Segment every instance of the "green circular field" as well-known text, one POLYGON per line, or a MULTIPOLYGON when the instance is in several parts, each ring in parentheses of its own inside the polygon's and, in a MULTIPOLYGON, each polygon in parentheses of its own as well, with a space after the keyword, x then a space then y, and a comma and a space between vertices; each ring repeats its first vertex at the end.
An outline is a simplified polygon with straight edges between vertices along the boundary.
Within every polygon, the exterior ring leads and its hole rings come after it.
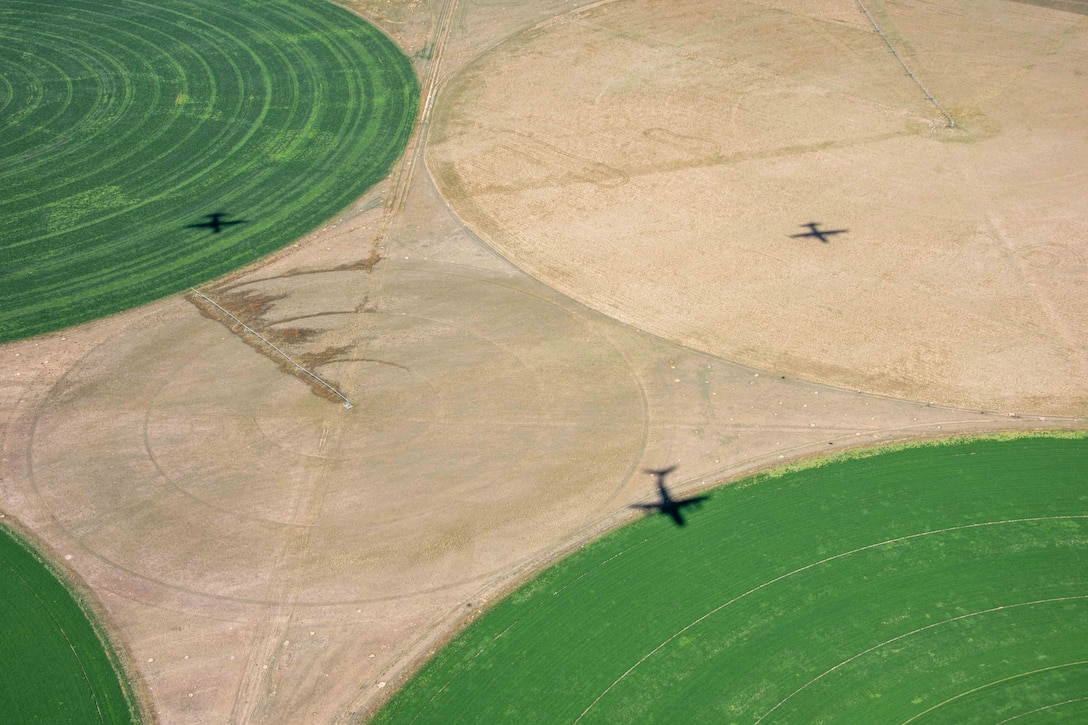
POLYGON ((116 657, 101 638, 69 591, 38 558, 5 530, 0 527, 0 629, 0 721, 7 723, 114 723, 139 721, 133 696, 122 676, 116 657))
POLYGON ((0 6, 0 342, 37 334, 142 304, 234 270, 298 238, 344 208, 385 175, 403 151, 415 121, 419 88, 410 62, 385 35, 357 17, 322 0, 170 0, 12 0, 0 6))
POLYGON ((1083 723, 1088 716, 1088 437, 985 440, 905 448, 876 455, 862 454, 792 472, 763 476, 720 489, 681 529, 658 514, 624 528, 570 557, 499 604, 443 650, 378 716, 378 722, 939 723, 1083 723))

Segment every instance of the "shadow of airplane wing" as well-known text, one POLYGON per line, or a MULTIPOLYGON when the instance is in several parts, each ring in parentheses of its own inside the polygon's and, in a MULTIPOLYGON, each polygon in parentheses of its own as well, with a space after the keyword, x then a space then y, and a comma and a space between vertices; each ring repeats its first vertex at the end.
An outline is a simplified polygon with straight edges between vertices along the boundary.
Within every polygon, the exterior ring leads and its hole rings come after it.
POLYGON ((667 512, 673 519, 677 525, 682 526, 686 523, 682 516, 682 509, 692 507, 697 508, 710 497, 704 495, 673 501, 667 512))
POLYGON ((788 235, 791 238, 815 238, 824 243, 829 243, 827 237, 848 232, 849 230, 844 229, 824 230, 818 229, 820 222, 813 222, 799 225, 803 227, 807 227, 810 231, 803 233, 788 235))
POLYGON ((669 516, 677 526, 685 526, 686 522, 682 513, 683 509, 689 507, 698 507, 710 497, 708 496, 697 496, 690 498, 659 503, 644 503, 630 504, 628 508, 651 511, 661 514, 669 516))
POLYGON ((185 228, 195 229, 204 228, 208 229, 213 233, 218 233, 225 227, 246 223, 249 221, 244 219, 228 220, 222 219, 227 215, 221 212, 204 215, 208 221, 186 225, 185 228))

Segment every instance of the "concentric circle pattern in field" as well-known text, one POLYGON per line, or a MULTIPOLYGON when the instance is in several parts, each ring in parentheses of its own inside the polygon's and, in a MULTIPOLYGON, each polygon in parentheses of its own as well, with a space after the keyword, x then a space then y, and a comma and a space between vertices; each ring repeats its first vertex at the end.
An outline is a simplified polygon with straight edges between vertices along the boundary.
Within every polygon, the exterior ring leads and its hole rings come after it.
POLYGON ((1088 408, 1088 113, 1088 17, 1020 3, 979 1, 870 3, 872 15, 912 72, 957 121, 953 129, 907 73, 854 0, 730 2, 715 0, 622 0, 594 4, 512 37, 468 64, 438 97, 427 159, 449 204, 489 243, 535 277, 608 315, 691 347, 789 376, 917 400, 993 410, 1081 415, 1088 408), (810 224, 839 234, 800 238, 810 224))
MULTIPOLYGON (((322 606, 402 597, 491 575, 516 562, 513 545, 538 527, 549 532, 571 527, 622 484, 643 442, 645 412, 637 381, 625 357, 575 314, 517 288, 453 274, 418 272, 398 287, 405 310, 371 311, 345 347, 342 322, 360 314, 327 307, 326 280, 315 275, 293 278, 294 299, 316 307, 291 316, 290 325, 304 325, 315 349, 343 348, 314 367, 354 403, 351 410, 323 398, 208 320, 192 314, 177 324, 130 330, 104 341, 65 376, 36 420, 27 456, 33 467, 33 486, 55 521, 108 570, 139 588, 155 587, 156 597, 182 597, 193 601, 322 606), (447 300, 470 294, 477 303, 471 312, 451 314, 447 300)), ((366 282, 341 278, 345 303, 366 282)))
POLYGON ((991 723, 1000 722, 1083 722, 1088 708, 1088 543, 1087 438, 1034 438, 924 446, 847 460, 719 489, 682 529, 656 514, 601 540, 526 585, 454 641, 392 703, 377 722, 991 723))
POLYGON ((386 36, 354 15, 321 0, 238 2, 219 0, 173 0, 161 3, 109 0, 104 2, 17 0, 0 9, 0 335, 0 341, 35 334, 138 305, 233 270, 297 238, 349 204, 388 172, 408 141, 418 104, 418 83, 408 60, 386 36), (214 213, 225 226, 203 227, 214 213))

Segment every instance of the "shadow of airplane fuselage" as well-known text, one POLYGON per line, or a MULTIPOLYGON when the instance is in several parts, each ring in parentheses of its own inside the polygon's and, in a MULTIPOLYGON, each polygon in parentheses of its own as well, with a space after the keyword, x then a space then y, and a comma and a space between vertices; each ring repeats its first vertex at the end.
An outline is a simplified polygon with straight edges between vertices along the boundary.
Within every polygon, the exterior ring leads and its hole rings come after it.
POLYGON ((673 499, 669 493, 664 483, 664 478, 676 468, 675 465, 665 469, 645 469, 644 472, 656 476, 656 483, 661 500, 655 503, 632 504, 631 508, 650 510, 669 516, 677 526, 684 526, 686 522, 682 513, 683 509, 688 507, 697 506, 710 497, 708 496, 698 496, 682 499, 673 499))
POLYGON ((227 215, 221 212, 205 215, 208 220, 207 222, 197 223, 186 225, 186 228, 208 228, 214 233, 218 233, 225 227, 233 225, 245 223, 245 220, 234 220, 226 221, 221 218, 227 215))

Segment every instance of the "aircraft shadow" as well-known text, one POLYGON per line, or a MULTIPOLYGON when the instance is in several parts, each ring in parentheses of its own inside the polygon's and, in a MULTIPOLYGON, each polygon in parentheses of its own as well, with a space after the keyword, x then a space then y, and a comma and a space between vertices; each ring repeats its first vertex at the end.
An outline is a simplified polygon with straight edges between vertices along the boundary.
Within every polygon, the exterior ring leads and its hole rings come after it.
POLYGON ((683 515, 683 509, 692 507, 696 508, 710 496, 704 495, 681 499, 673 499, 664 483, 665 477, 676 469, 676 465, 663 469, 644 469, 644 472, 655 476, 660 501, 652 503, 631 504, 630 508, 655 511, 672 519, 675 525, 681 527, 686 525, 686 521, 683 515))
POLYGON ((218 233, 230 226, 247 223, 245 219, 229 220, 223 219, 229 214, 222 212, 215 212, 215 213, 204 215, 208 221, 186 225, 185 228, 199 229, 204 228, 210 229, 212 233, 218 233))
POLYGON ((790 238, 815 238, 824 243, 829 243, 828 237, 838 234, 842 234, 850 231, 846 229, 838 229, 826 230, 818 229, 820 222, 810 222, 799 226, 809 228, 808 232, 789 235, 790 238))

